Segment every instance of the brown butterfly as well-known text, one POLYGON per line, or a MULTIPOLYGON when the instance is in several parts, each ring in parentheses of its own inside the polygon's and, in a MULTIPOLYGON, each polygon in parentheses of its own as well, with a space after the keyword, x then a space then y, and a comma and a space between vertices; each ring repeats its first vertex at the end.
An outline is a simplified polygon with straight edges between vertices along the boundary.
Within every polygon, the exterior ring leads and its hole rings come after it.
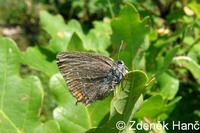
POLYGON ((115 62, 110 58, 103 56, 99 54, 90 53, 82 52, 62 52, 57 55, 57 63, 60 71, 62 75, 67 83, 69 89, 72 94, 77 100, 77 102, 81 102, 85 104, 87 106, 96 101, 97 100, 102 100, 107 97, 110 92, 114 89, 117 84, 119 84, 123 77, 127 72, 126 68, 123 62, 124 61, 118 60, 120 61, 115 62))

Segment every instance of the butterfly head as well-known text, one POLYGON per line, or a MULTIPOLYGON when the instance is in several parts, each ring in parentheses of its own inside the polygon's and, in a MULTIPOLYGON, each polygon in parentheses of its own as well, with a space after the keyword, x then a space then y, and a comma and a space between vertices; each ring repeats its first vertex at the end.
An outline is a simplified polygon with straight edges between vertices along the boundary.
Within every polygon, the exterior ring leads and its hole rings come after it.
POLYGON ((122 60, 119 60, 116 62, 118 71, 124 76, 127 72, 128 73, 127 69, 125 68, 127 68, 122 60))

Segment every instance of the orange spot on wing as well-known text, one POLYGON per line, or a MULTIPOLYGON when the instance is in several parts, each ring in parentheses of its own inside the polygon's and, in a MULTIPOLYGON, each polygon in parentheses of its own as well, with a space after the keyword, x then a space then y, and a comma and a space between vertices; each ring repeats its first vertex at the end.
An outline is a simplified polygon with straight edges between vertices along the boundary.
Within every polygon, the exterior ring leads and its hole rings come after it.
POLYGON ((79 100, 80 100, 85 96, 80 92, 76 95, 78 99, 79 100))

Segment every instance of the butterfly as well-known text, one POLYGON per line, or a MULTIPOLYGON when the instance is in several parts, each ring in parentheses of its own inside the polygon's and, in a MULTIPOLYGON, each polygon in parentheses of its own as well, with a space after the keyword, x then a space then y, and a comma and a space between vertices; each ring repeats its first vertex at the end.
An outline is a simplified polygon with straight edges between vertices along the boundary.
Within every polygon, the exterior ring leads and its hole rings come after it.
POLYGON ((58 54, 57 54, 56 58, 57 60, 57 64, 60 71, 66 82, 71 93, 77 100, 77 102, 81 102, 87 106, 88 106, 98 100, 102 100, 106 98, 110 93, 110 92, 114 90, 115 86, 120 83, 120 82, 128 71, 127 70, 125 65, 123 61, 119 60, 116 62, 114 61, 110 58, 99 54, 83 52, 62 52, 58 54))

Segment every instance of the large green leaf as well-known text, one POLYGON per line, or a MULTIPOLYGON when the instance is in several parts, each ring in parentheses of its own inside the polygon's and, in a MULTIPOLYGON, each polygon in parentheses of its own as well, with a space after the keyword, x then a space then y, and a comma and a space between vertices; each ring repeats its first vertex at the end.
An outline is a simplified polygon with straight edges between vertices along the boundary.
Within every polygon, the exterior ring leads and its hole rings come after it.
POLYGON ((69 91, 63 78, 60 74, 55 74, 50 80, 50 84, 51 90, 55 97, 58 104, 58 107, 54 109, 53 115, 54 119, 56 119, 59 123, 61 127, 61 131, 64 132, 83 132, 93 127, 95 127, 100 126, 102 121, 104 123, 107 118, 108 120, 108 114, 110 105, 110 97, 102 101, 98 101, 94 103, 88 107, 84 106, 81 102, 76 105, 76 100, 69 91))
POLYGON ((66 25, 64 21, 64 20, 60 15, 54 16, 45 11, 41 11, 40 14, 41 24, 42 22, 43 27, 52 37, 51 41, 50 42, 50 47, 53 52, 57 53, 63 51, 69 50, 84 51, 93 51, 101 53, 105 55, 109 55, 108 54, 106 50, 110 45, 110 38, 111 30, 109 21, 101 22, 94 22, 94 28, 90 30, 88 34, 86 36, 83 32, 81 26, 78 21, 74 20, 70 20, 66 25), (75 42, 77 43, 73 43, 75 38, 76 39, 77 37, 78 41, 75 42), (78 46, 78 48, 75 47, 78 46))
POLYGON ((119 46, 122 40, 124 41, 126 45, 125 50, 122 50, 120 54, 120 58, 124 60, 126 65, 130 68, 132 68, 132 62, 136 55, 140 50, 144 41, 145 37, 149 31, 149 27, 146 26, 147 20, 149 19, 145 18, 141 21, 140 18, 139 14, 134 6, 130 4, 128 4, 124 6, 120 12, 120 13, 119 17, 113 19, 111 23, 111 25, 113 32, 111 39, 114 44, 119 46), (127 61, 127 57, 130 57, 129 61, 128 59, 127 61))
POLYGON ((39 121, 41 110, 43 98, 43 90, 39 79, 34 76, 30 76, 26 79, 22 79, 19 74, 20 58, 20 53, 16 45, 12 40, 5 38, 1 38, 0 41, 0 98, 0 132, 3 133, 25 133, 38 132, 42 133, 51 130, 56 132, 57 129, 57 132, 59 127, 58 125, 53 128, 51 126, 57 124, 54 120, 49 124, 43 124, 39 121))
POLYGON ((52 51, 56 52, 56 53, 61 51, 65 51, 72 36, 75 31, 82 39, 84 37, 83 34, 80 24, 75 20, 70 20, 66 26, 64 19, 59 15, 54 16, 45 11, 41 11, 40 14, 40 19, 44 29, 52 36, 52 40, 50 42, 50 46, 52 50, 52 51))

